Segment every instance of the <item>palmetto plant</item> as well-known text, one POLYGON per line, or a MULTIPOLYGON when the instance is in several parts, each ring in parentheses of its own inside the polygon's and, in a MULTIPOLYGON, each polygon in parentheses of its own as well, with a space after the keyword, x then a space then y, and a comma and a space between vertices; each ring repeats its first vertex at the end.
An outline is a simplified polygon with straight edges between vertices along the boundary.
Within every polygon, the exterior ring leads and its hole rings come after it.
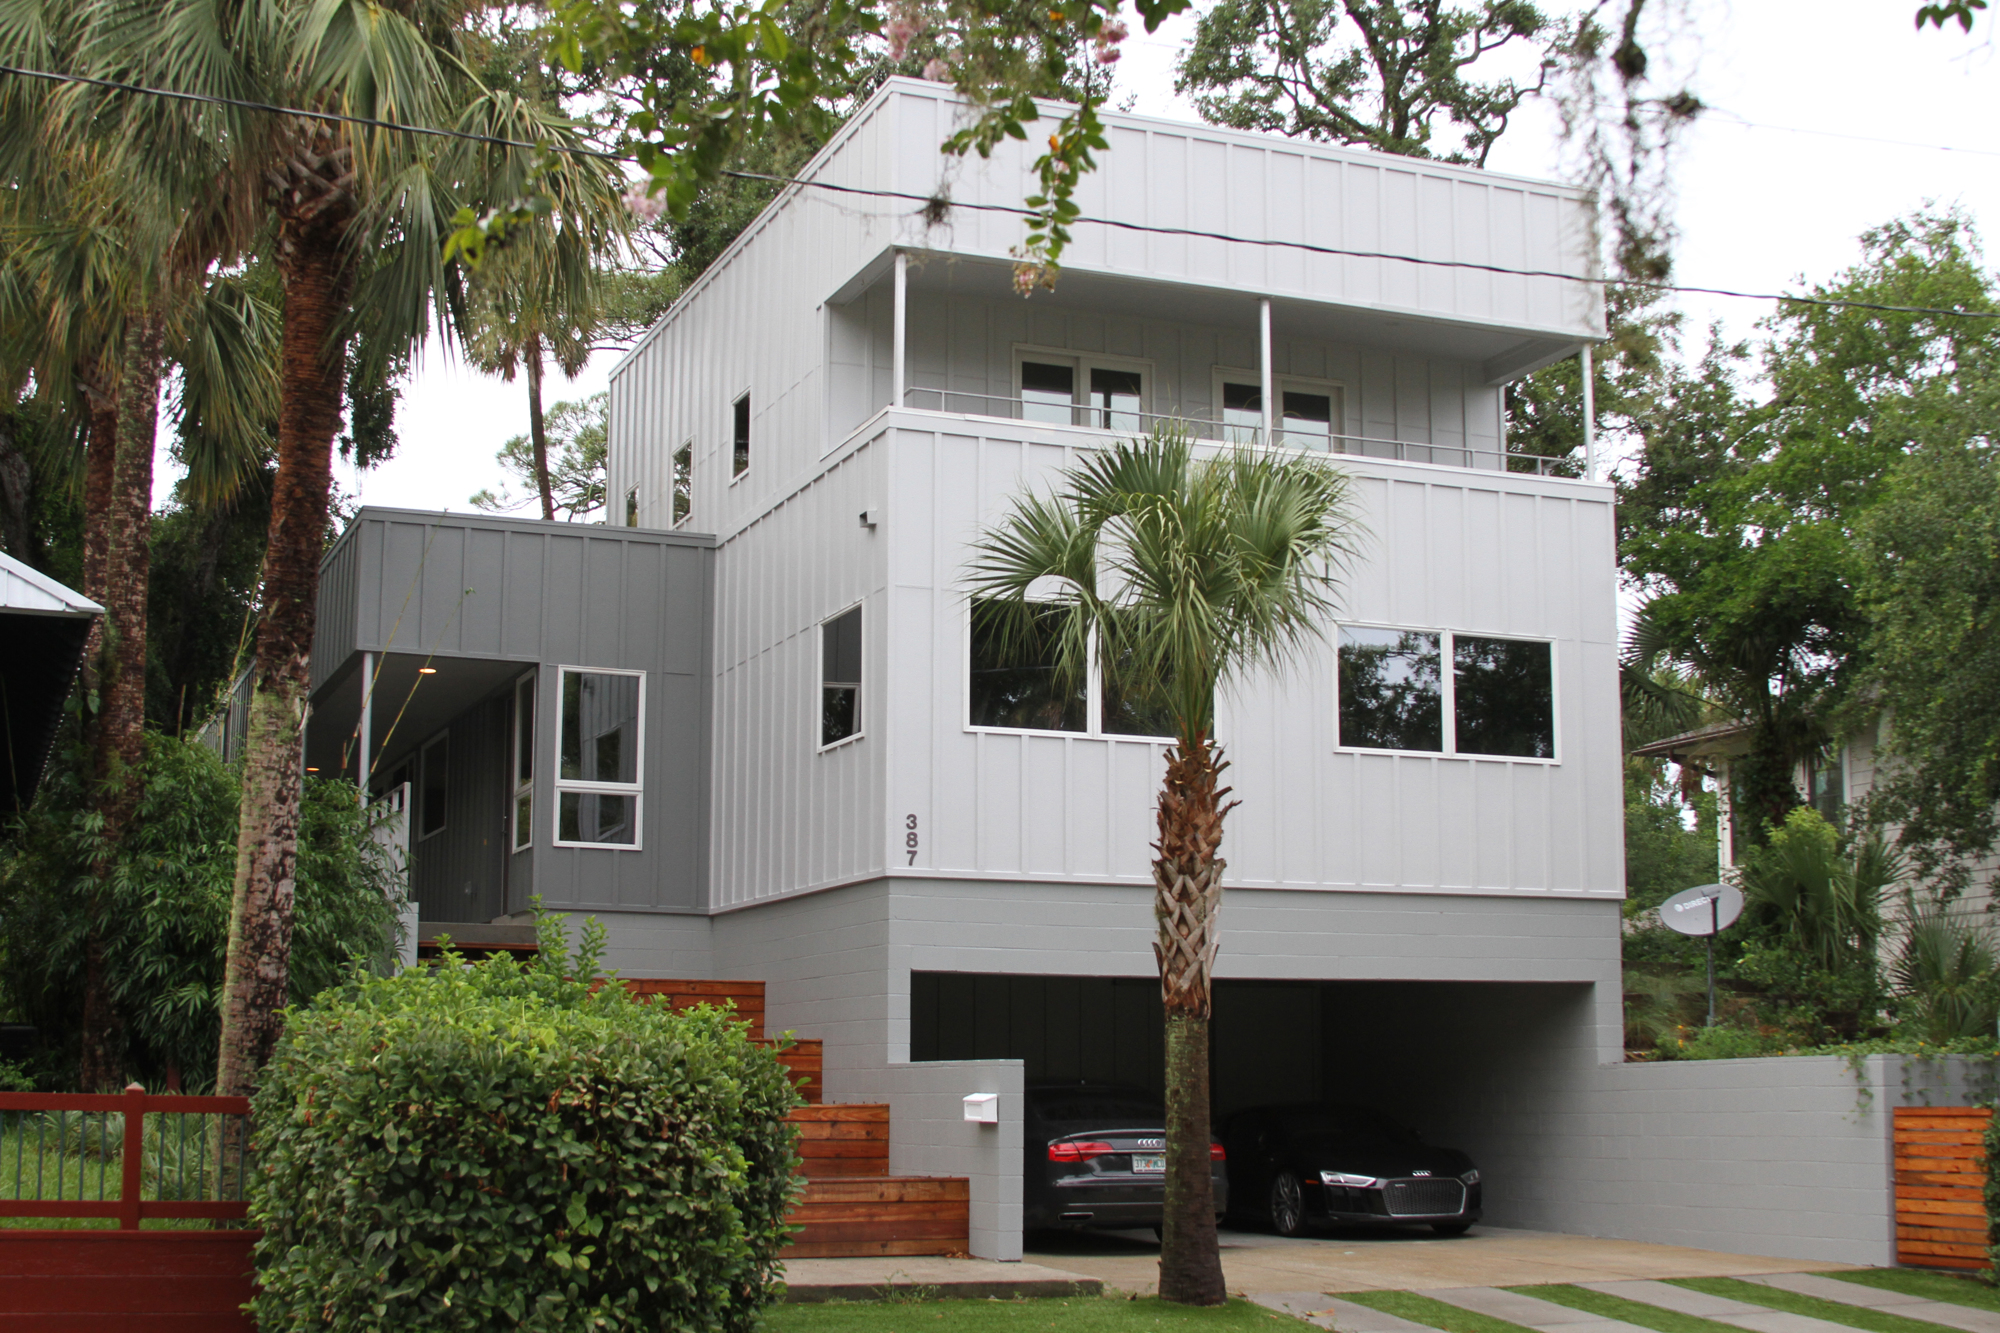
POLYGON ((1889 971, 1903 1020, 1924 1039, 1940 1043, 1963 1037, 1993 1037, 2000 1012, 2000 961, 1991 932, 1983 924, 1952 915, 1938 905, 1913 912, 1906 923, 1901 949, 1889 971))
POLYGON ((1215 736, 1215 693, 1252 671, 1282 667, 1321 638, 1335 611, 1340 576, 1359 536, 1346 476, 1317 459, 1242 450, 1202 458, 1187 439, 1171 432, 1086 455, 1064 472, 1057 494, 1023 496, 974 542, 966 587, 1004 655, 1053 646, 1056 690, 1065 695, 1086 680, 1094 659, 1125 700, 1171 722, 1174 737, 1159 798, 1154 862, 1156 949, 1166 1018, 1167 1175, 1159 1293, 1166 1299, 1209 1306, 1226 1299, 1215 1233, 1210 1161, 1209 1030, 1222 875, 1221 845, 1230 789, 1218 785, 1226 766, 1215 736))

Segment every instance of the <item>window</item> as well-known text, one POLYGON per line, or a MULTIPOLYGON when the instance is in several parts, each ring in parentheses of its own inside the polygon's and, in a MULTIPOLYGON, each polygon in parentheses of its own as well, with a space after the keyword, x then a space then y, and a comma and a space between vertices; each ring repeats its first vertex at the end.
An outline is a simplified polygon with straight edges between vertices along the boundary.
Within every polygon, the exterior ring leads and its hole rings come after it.
POLYGON ((1025 617, 1003 602, 974 601, 971 613, 968 726, 980 728, 1139 737, 1154 740, 1175 734, 1163 700, 1108 662, 1101 665, 1093 681, 1063 689, 1056 679, 1057 639, 1063 613, 1058 607, 1032 604, 1025 617))
POLYGON ((1020 366, 1022 415, 1023 420, 1068 424, 1074 424, 1075 368, 1074 363, 1050 363, 1023 359, 1020 366))
POLYGON ((1539 759, 1555 758, 1552 648, 1548 642, 1432 631, 1342 626, 1338 654, 1338 742, 1342 747, 1539 759), (1446 659, 1453 664, 1449 680, 1442 669, 1446 659))
POLYGON ((750 466, 750 425, 751 419, 750 398, 747 393, 733 404, 733 451, 732 476, 741 476, 750 466))
POLYGON ((1551 759, 1554 752, 1551 646, 1546 642, 1454 635, 1455 748, 1460 753, 1551 759))
POLYGON ((637 487, 632 487, 625 493, 624 520, 626 527, 639 527, 639 504, 637 487))
POLYGON ((1152 372, 1148 363, 1016 348, 1016 367, 1021 419, 1138 434, 1148 429, 1146 386, 1152 372))
POLYGON ((1805 766, 1808 803, 1830 823, 1837 825, 1841 822, 1846 802, 1843 766, 1844 749, 1828 757, 1815 756, 1808 759, 1805 766))
MULTIPOLYGON (((1341 385, 1281 376, 1277 381, 1280 410, 1276 424, 1280 443, 1291 447, 1327 451, 1337 448, 1344 402, 1341 385)), ((1227 370, 1217 372, 1216 398, 1225 443, 1257 443, 1262 426, 1263 393, 1254 372, 1227 370)))
POLYGON ((447 806, 449 790, 449 732, 439 735, 425 744, 420 753, 419 761, 417 826, 420 838, 427 838, 443 831, 447 824, 447 806))
POLYGON ((856 606, 822 624, 822 668, 821 747, 830 746, 860 734, 859 700, 862 666, 862 611, 856 606))
POLYGON ((517 682, 514 696, 511 789, 513 793, 513 833, 511 847, 517 851, 530 847, 532 840, 535 676, 528 675, 517 682))
MULTIPOLYGON (((692 460, 693 440, 688 440, 673 455, 672 495, 672 525, 677 526, 686 521, 691 512, 692 494, 692 460)), ((744 429, 747 437, 747 421, 744 429)))
POLYGON ((644 673, 577 669, 561 668, 555 839, 556 845, 637 848, 643 745, 644 673))
POLYGON ((1008 639, 1024 630, 1018 623, 1010 625, 1004 604, 975 600, 972 609, 970 669, 970 725, 975 727, 1074 732, 1088 731, 1088 698, 1085 686, 1064 692, 1056 687, 1054 631, 1057 613, 1054 608, 1038 607, 1031 612, 1032 622, 1024 628, 1029 640, 1007 653, 1008 639))

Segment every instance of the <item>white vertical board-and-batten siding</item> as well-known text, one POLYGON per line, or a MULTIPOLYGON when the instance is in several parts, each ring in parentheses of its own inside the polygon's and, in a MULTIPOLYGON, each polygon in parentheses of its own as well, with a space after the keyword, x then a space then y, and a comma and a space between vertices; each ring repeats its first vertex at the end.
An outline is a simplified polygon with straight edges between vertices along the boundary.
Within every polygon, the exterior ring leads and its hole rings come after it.
MULTIPOLYGON (((1227 852, 1232 886, 1448 892, 1622 895, 1615 605, 1609 488, 1520 476, 1346 460, 1366 537, 1344 600, 1351 620, 1553 640, 1558 751, 1556 762, 1361 753, 1337 749, 1331 641, 1288 674, 1249 677, 1219 700, 1218 731, 1234 766, 1229 776, 1244 804, 1232 817, 1227 852)), ((1162 748, 1146 741, 967 730, 967 607, 960 587, 970 539, 1018 493, 1049 486, 1082 433, 1030 426, 949 433, 892 417, 894 450, 886 525, 890 543, 890 694, 895 703, 888 795, 893 837, 914 813, 922 835, 913 873, 1145 883, 1162 748)))

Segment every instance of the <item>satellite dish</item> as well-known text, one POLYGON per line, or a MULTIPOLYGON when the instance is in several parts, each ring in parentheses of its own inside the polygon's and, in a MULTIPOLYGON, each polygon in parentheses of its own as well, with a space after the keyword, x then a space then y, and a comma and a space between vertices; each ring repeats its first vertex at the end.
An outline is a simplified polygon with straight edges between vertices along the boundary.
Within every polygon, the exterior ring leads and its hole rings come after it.
POLYGON ((1700 937, 1711 936, 1735 922, 1743 911, 1744 901, 1741 891, 1726 884, 1710 884, 1683 890, 1664 901, 1657 911, 1664 925, 1679 933, 1700 937))

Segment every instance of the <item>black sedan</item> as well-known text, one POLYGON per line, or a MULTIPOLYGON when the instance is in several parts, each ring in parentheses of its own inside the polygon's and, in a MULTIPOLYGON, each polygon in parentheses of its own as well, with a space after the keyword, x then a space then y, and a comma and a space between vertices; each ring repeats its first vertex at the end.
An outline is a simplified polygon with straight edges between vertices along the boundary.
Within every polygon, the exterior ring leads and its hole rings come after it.
POLYGON ((1479 1170, 1464 1152, 1428 1145, 1418 1135, 1375 1112, 1358 1106, 1320 1103, 1256 1108, 1230 1117, 1223 1134, 1236 1184, 1237 1211, 1264 1222, 1280 1235, 1297 1235, 1312 1222, 1426 1224, 1442 1235, 1461 1235, 1479 1219, 1483 1207, 1479 1170))
MULTIPOLYGON (((1165 1171, 1165 1110, 1159 1099, 1143 1090, 1104 1083, 1032 1084, 1026 1089, 1024 1139, 1024 1228, 1158 1228, 1163 1221, 1165 1171)), ((1223 1146, 1217 1141, 1209 1147, 1217 1216, 1227 1208, 1228 1188, 1223 1146)))

